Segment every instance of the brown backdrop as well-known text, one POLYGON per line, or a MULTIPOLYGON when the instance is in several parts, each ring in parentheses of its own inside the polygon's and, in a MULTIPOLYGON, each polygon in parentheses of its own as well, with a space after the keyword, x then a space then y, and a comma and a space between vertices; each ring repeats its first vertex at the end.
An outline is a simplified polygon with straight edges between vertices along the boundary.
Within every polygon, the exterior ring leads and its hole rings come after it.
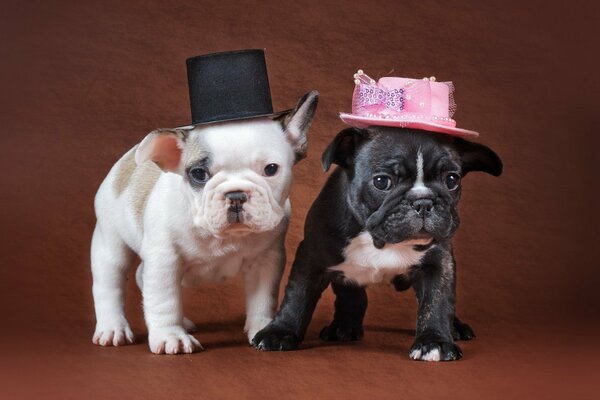
POLYGON ((209 398, 413 397, 482 398, 510 396, 530 390, 559 395, 566 391, 585 391, 587 379, 598 367, 596 341, 590 326, 596 322, 598 219, 596 126, 599 89, 597 47, 599 13, 593 2, 558 6, 539 1, 524 5, 503 1, 469 2, 401 1, 321 2, 173 1, 150 4, 146 1, 38 2, 5 1, 0 12, 0 184, 0 337, 2 390, 66 398, 204 397, 209 398), (458 311, 476 329, 478 339, 461 345, 466 356, 460 362, 440 365, 412 362, 406 357, 414 335, 415 302, 411 293, 398 294, 385 286, 370 288, 365 340, 359 343, 326 346, 315 339, 318 331, 332 316, 332 295, 328 289, 319 305, 302 351, 280 354, 259 353, 244 343, 241 284, 237 281, 185 292, 187 314, 195 320, 206 352, 178 357, 152 356, 147 347, 138 290, 131 283, 127 309, 140 344, 123 348, 100 348, 90 344, 94 323, 89 266, 89 244, 94 222, 92 196, 111 165, 152 128, 183 125, 190 120, 184 59, 192 55, 244 48, 266 48, 275 109, 290 107, 307 89, 319 89, 322 98, 310 136, 308 159, 297 166, 293 198, 294 214, 287 242, 290 261, 301 236, 304 215, 326 178, 319 165, 320 154, 342 125, 336 113, 349 109, 353 74, 360 67, 373 77, 390 74, 413 77, 432 76, 455 82, 459 126, 481 131, 480 141, 494 148, 505 161, 505 174, 499 179, 477 174, 467 178, 461 207, 462 227, 455 241, 459 266, 458 311))

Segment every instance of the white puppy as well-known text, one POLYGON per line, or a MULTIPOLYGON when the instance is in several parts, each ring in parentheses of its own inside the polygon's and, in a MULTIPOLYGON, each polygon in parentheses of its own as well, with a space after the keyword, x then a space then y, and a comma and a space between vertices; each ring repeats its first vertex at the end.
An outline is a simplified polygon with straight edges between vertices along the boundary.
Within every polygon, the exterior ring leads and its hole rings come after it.
POLYGON ((303 96, 294 110, 277 118, 259 118, 182 128, 156 130, 147 135, 141 143, 130 150, 115 164, 100 187, 95 199, 97 222, 92 240, 91 255, 94 300, 97 322, 92 342, 103 346, 122 345, 135 341, 124 312, 126 276, 137 252, 142 261, 136 273, 136 280, 142 292, 150 350, 157 354, 190 353, 201 348, 200 343, 189 333, 195 326, 183 316, 180 285, 193 286, 204 280, 221 281, 242 271, 246 295, 246 332, 249 340, 272 319, 277 305, 278 289, 285 262, 284 239, 290 213, 289 197, 293 164, 305 156, 307 148, 307 133, 317 105, 318 93, 313 91, 303 96))

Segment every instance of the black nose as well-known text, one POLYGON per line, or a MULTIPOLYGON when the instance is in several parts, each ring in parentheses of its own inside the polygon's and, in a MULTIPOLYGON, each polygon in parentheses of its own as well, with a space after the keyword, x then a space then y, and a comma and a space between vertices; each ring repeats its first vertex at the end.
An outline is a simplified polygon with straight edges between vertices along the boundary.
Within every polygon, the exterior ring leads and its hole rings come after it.
POLYGON ((232 202, 242 204, 246 202, 247 198, 246 194, 242 191, 233 191, 225 194, 225 197, 232 202))
POLYGON ((420 199, 413 201, 412 205, 413 209, 417 212, 418 215, 423 216, 428 216, 430 213, 433 207, 433 201, 429 199, 420 199))

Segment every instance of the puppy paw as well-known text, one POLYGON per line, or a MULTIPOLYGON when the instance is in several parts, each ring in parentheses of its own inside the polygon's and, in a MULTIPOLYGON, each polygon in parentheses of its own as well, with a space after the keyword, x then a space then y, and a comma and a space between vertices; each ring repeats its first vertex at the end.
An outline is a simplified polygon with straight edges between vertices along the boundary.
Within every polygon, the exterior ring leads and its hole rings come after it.
POLYGON ((128 344, 134 343, 135 338, 131 329, 126 320, 122 320, 117 322, 107 323, 97 323, 95 331, 92 340, 94 344, 102 346, 122 346, 128 344))
POLYGON ((173 354, 192 353, 202 349, 200 342, 194 337, 188 334, 184 328, 179 326, 165 328, 155 329, 150 332, 148 337, 149 345, 151 352, 155 354, 173 354))
POLYGON ((197 329, 196 325, 192 321, 185 317, 183 319, 183 326, 185 330, 189 333, 192 333, 197 331, 197 329))
POLYGON ((412 347, 409 355, 413 360, 428 361, 452 361, 460 359, 462 356, 462 350, 455 344, 450 342, 433 340, 426 340, 422 341, 418 339, 412 347))
POLYGON ((406 276, 404 275, 397 275, 393 278, 392 283, 396 291, 404 291, 410 288, 412 284, 411 280, 406 276))
POLYGON ((268 326, 257 333, 251 341, 252 346, 259 350, 266 351, 285 351, 294 350, 298 347, 299 341, 296 335, 288 330, 274 326, 268 326))
POLYGON ((468 324, 464 323, 457 318, 454 318, 453 327, 453 336, 454 340, 470 340, 477 336, 472 329, 468 324))
POLYGON ((260 331, 271 322, 272 318, 262 317, 260 318, 252 318, 247 319, 245 324, 244 331, 247 335, 248 341, 252 346, 252 340, 256 335, 260 331))
POLYGON ((356 341, 362 339, 364 335, 364 332, 362 326, 344 326, 334 321, 328 326, 324 327, 321 331, 319 335, 320 339, 326 341, 338 341, 342 342, 351 341, 356 341))

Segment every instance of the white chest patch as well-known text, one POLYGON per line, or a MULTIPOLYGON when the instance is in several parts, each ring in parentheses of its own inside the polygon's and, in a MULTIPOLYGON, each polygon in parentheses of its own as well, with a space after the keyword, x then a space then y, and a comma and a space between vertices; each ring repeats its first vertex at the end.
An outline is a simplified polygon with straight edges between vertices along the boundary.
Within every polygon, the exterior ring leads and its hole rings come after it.
POLYGON ((413 250, 415 245, 423 244, 427 244, 429 240, 416 239, 394 244, 387 244, 381 249, 377 249, 373 244, 372 236, 367 232, 363 232, 353 238, 343 252, 345 258, 345 262, 329 268, 332 270, 342 272, 345 279, 353 282, 361 286, 384 281, 391 281, 393 276, 406 273, 411 266, 418 264, 425 253, 413 250))
POLYGON ((233 257, 224 257, 209 261, 188 265, 184 274, 182 281, 182 285, 186 287, 196 287, 205 282, 214 282, 221 283, 228 279, 232 278, 238 274, 243 265, 243 261, 242 257, 233 257))
POLYGON ((216 282, 221 282, 236 275, 242 266, 243 255, 244 249, 241 243, 236 243, 232 241, 223 241, 213 238, 208 238, 200 242, 193 240, 188 241, 186 246, 180 246, 181 254, 184 260, 184 273, 182 284, 187 287, 194 287, 205 281, 216 282))

